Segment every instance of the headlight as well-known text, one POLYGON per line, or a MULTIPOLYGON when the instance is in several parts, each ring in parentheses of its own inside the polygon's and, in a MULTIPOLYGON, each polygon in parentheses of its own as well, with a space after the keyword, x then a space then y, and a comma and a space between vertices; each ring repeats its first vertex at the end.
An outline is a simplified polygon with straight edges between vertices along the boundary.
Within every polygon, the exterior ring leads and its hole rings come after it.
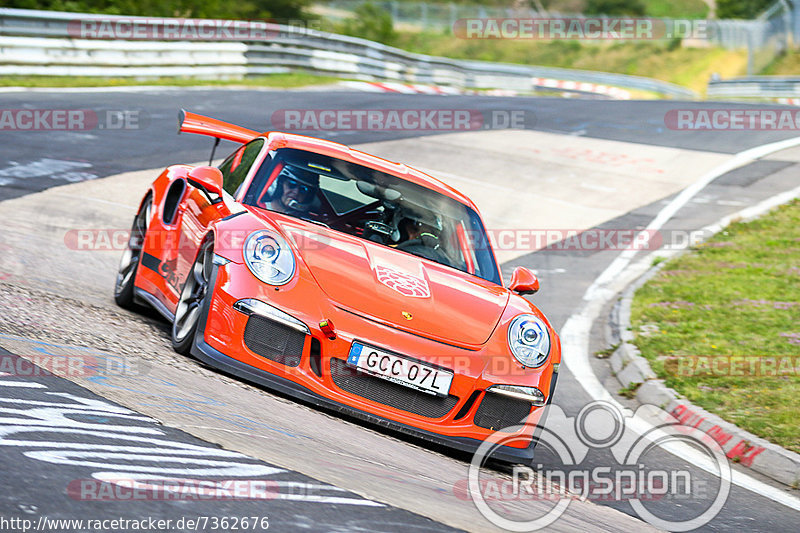
POLYGON ((519 315, 511 322, 508 332, 508 342, 514 356, 524 367, 539 367, 545 363, 549 355, 551 345, 549 332, 543 321, 534 315, 519 315))
POLYGON ((251 234, 245 242, 243 251, 246 264, 254 276, 265 283, 272 285, 282 285, 286 283, 292 278, 295 267, 295 260, 292 252, 287 242, 277 232, 270 230, 260 230, 251 234))

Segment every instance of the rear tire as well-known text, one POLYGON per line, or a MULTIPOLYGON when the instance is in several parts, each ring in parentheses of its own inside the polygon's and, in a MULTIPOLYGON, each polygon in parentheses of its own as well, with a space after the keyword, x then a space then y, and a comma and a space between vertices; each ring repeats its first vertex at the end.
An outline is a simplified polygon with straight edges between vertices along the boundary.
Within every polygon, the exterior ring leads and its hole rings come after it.
POLYGON ((176 310, 171 332, 171 338, 173 349, 183 355, 189 355, 198 327, 204 303, 209 291, 209 285, 213 264, 213 241, 209 238, 201 246, 196 259, 183 286, 176 310))
POLYGON ((134 218, 127 246, 121 258, 115 284, 114 299, 118 306, 128 309, 138 309, 134 301, 134 284, 141 258, 144 244, 152 212, 152 198, 148 197, 144 202, 140 210, 134 218))

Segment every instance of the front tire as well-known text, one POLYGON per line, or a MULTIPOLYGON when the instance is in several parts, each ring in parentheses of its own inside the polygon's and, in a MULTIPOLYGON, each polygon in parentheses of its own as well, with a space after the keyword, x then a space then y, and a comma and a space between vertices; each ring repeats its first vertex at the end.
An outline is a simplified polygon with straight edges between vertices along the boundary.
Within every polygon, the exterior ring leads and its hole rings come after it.
POLYGON ((213 243, 212 239, 207 239, 201 246, 195 261, 184 284, 175 313, 171 335, 172 345, 175 351, 183 355, 188 355, 191 349, 194 338, 197 332, 204 301, 210 289, 209 285, 213 264, 213 243))
POLYGON ((148 196, 134 219, 127 246, 121 258, 115 284, 114 299, 118 306, 128 309, 134 309, 138 307, 134 301, 134 284, 152 212, 152 198, 148 196))

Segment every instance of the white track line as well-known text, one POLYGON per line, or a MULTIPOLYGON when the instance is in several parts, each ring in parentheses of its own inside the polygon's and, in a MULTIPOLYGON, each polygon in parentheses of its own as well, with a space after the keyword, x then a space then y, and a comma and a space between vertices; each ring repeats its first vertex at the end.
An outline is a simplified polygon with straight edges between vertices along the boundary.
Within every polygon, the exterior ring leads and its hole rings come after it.
MULTIPOLYGON (((658 230, 696 195, 712 181, 718 177, 730 171, 774 152, 800 145, 800 138, 794 138, 753 148, 737 154, 730 160, 713 169, 694 183, 685 189, 660 211, 650 224, 642 231, 643 236, 647 236, 658 230)), ((630 249, 621 253, 595 281, 592 287, 599 287, 608 283, 622 271, 636 254, 638 250, 630 249)), ((587 295, 590 299, 592 294, 587 291, 587 295)))
MULTIPOLYGON (((623 411, 628 411, 612 397, 596 376, 589 362, 589 336, 592 325, 606 304, 627 285, 649 269, 653 255, 665 255, 657 251, 632 264, 631 261, 636 252, 627 250, 620 254, 592 284, 584 294, 581 311, 570 316, 561 332, 563 361, 579 383, 593 399, 607 401, 623 411)), ((800 145, 800 137, 761 146, 736 154, 732 159, 716 168, 685 189, 660 211, 644 231, 658 230, 699 192, 713 180, 731 170, 772 153, 800 145)), ((731 482, 741 487, 800 512, 800 499, 737 470, 733 470, 731 482)), ((800 194, 800 187, 769 198, 756 205, 724 218, 706 228, 717 231, 736 218, 753 218, 780 204, 788 201, 800 194)), ((706 459, 696 449, 684 444, 669 446, 670 452, 700 468, 708 471, 706 459)), ((638 417, 633 417, 627 426, 641 435, 648 433, 657 434, 650 422, 638 417)))

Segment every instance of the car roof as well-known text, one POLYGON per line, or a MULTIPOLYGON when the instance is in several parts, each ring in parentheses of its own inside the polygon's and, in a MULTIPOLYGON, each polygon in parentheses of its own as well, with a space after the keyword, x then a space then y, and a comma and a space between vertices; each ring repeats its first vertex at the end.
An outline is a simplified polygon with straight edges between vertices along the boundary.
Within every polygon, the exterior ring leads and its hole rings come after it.
POLYGON ((352 148, 343 144, 312 137, 282 132, 266 132, 262 134, 267 138, 271 149, 286 148, 292 148, 314 152, 333 157, 372 168, 398 177, 445 195, 468 206, 477 212, 477 207, 469 198, 454 188, 431 176, 404 164, 394 162, 352 148))

